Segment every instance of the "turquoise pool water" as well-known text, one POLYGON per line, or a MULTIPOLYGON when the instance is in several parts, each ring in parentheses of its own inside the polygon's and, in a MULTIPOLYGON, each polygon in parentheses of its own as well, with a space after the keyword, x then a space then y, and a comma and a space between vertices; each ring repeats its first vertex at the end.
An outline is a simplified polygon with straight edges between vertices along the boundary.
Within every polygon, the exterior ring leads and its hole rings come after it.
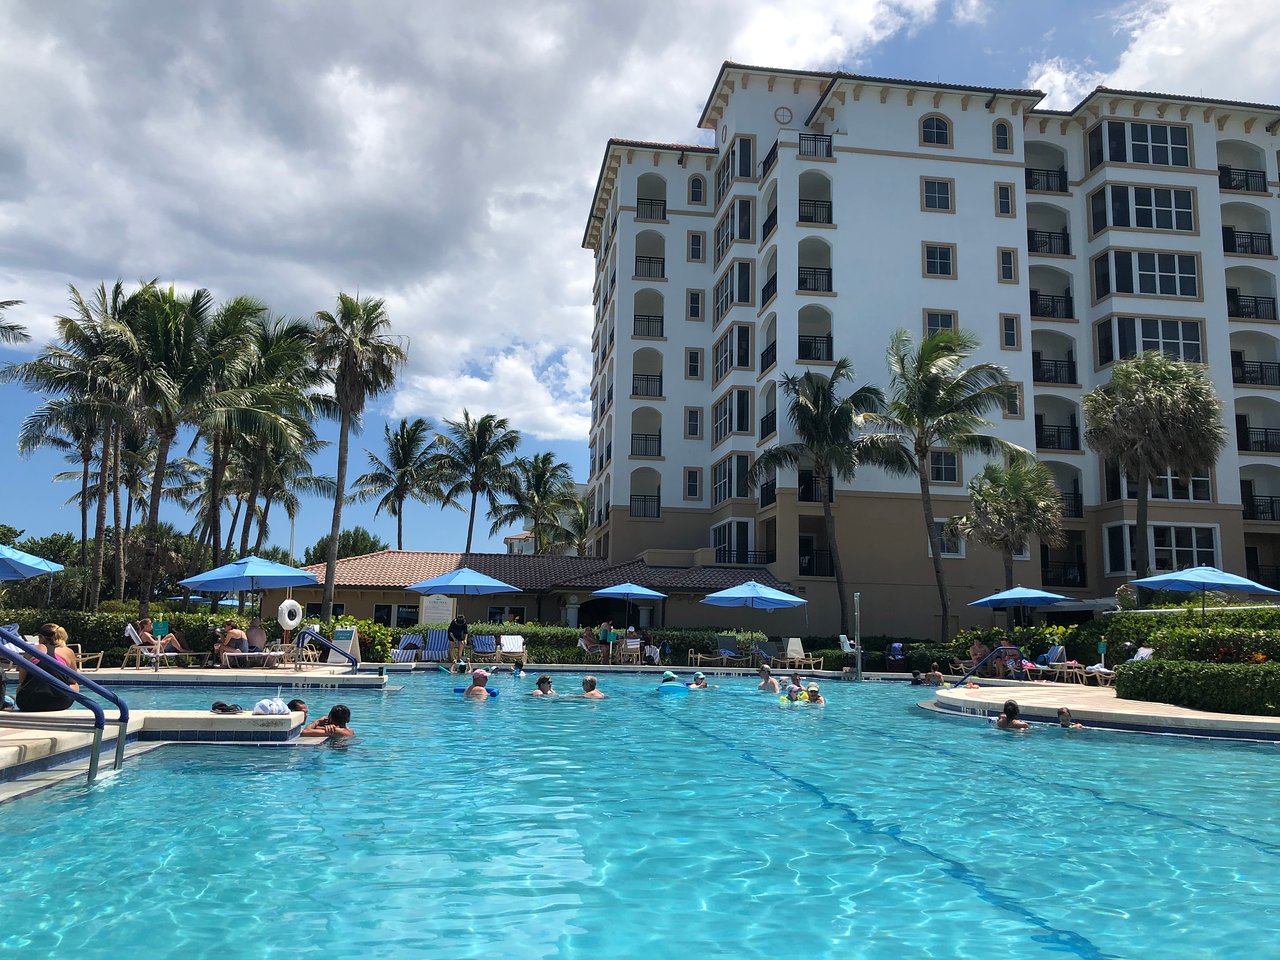
MULTIPOLYGON (((599 958, 648 956, 930 958, 1118 957, 1228 958, 1265 955, 1280 920, 1280 799, 1276 747, 1204 743, 1094 731, 1005 734, 971 721, 933 717, 912 707, 921 691, 893 684, 827 684, 827 708, 782 709, 745 680, 721 680, 723 689, 671 699, 655 695, 651 677, 604 678, 606 701, 528 698, 533 679, 499 678, 500 700, 475 705, 453 694, 451 677, 406 677, 401 693, 344 692, 359 737, 345 746, 313 748, 163 747, 98 785, 69 784, 3 807, 0 953, 21 958, 280 958, 297 956, 599 958)), ((205 706, 215 698, 249 705, 256 692, 212 689, 126 691, 134 706, 205 706)), ((308 692, 313 715, 336 699, 308 692)), ((576 691, 579 677, 556 676, 556 687, 576 691)))

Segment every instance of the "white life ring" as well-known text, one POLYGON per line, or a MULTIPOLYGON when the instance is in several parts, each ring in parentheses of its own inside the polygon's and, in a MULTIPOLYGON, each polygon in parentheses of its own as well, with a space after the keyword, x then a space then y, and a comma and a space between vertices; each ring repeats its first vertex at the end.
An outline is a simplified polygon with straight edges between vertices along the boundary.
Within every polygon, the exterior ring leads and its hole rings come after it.
POLYGON ((280 626, 286 630, 294 630, 299 626, 303 617, 303 609, 297 601, 292 599, 286 599, 279 605, 277 613, 277 620, 280 626))

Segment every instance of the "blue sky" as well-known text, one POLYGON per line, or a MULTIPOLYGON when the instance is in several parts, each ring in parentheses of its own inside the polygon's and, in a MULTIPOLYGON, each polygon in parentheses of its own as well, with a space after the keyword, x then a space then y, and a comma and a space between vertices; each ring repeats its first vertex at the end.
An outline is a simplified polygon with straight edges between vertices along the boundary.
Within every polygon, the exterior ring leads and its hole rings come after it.
MULTIPOLYGON (((1011 0, 723 0, 631 2, 572 0, 549 6, 498 0, 492 15, 478 19, 468 8, 394 0, 265 5, 239 0, 210 5, 171 4, 165 0, 87 0, 74 10, 36 0, 15 0, 0 11, 0 298, 26 301, 9 315, 44 337, 66 302, 66 285, 157 276, 183 287, 208 286, 216 297, 252 293, 280 312, 301 317, 329 307, 339 289, 383 296, 412 356, 396 393, 369 411, 365 432, 353 442, 353 476, 387 416, 457 417, 463 408, 506 416, 527 436, 526 451, 552 450, 585 479, 589 409, 592 258, 578 246, 606 138, 697 141, 698 114, 722 60, 1045 90, 1051 107, 1069 106, 1096 84, 1268 102, 1280 102, 1280 58, 1273 57, 1270 5, 1238 0, 1157 0, 1040 4, 1011 0)), ((37 399, 16 387, 0 386, 0 450, 11 450, 0 520, 38 534, 78 528, 69 485, 49 482, 64 465, 52 453, 17 459, 15 434, 37 399)), ((414 505, 406 518, 407 548, 457 550, 465 543, 465 514, 414 505)), ((308 500, 297 523, 299 550, 328 531, 329 504, 308 500)), ((344 515, 393 541, 394 523, 358 504, 344 515)), ((332 447, 317 460, 317 472, 333 472, 332 447)), ((287 523, 279 522, 271 539, 287 546, 287 523)), ((501 537, 478 539, 479 549, 501 549, 501 537)), ((24 355, 0 348, 0 362, 24 355)))

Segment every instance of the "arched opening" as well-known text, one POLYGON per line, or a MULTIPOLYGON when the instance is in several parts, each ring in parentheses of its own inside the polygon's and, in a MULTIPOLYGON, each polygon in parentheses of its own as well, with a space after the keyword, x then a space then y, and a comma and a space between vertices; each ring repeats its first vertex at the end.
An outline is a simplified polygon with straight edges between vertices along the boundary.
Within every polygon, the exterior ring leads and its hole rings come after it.
POLYGON ((1030 312, 1033 317, 1064 319, 1074 319, 1074 309, 1070 274, 1058 268, 1036 264, 1031 266, 1029 272, 1030 298, 1030 312))
POLYGON ((647 467, 634 469, 630 475, 630 516, 634 518, 659 518, 661 514, 661 478, 657 470, 647 467))
POLYGON ((1025 188, 1031 192, 1068 193, 1067 160, 1065 150, 1054 144, 1042 141, 1033 140, 1026 142, 1024 150, 1025 162, 1025 188))
POLYGON ((1041 202, 1027 204, 1028 238, 1028 250, 1031 255, 1069 255, 1071 251, 1069 224, 1069 215, 1067 211, 1055 205, 1041 202))
POLYGON ((1079 383, 1076 359, 1076 344, 1073 337, 1056 331, 1034 330, 1032 336, 1032 349, 1033 381, 1039 384, 1051 384, 1074 385, 1079 383))
POLYGON ((634 336, 644 338, 661 338, 664 334, 664 297, 659 291, 649 288, 643 288, 636 291, 633 300, 634 336))
POLYGON ((832 224, 832 184, 828 176, 821 172, 812 170, 801 173, 799 180, 799 195, 798 222, 805 223, 832 224))
POLYGON ((1052 395, 1042 394, 1035 397, 1035 412, 1034 416, 1037 450, 1052 450, 1077 451, 1081 450, 1078 409, 1075 403, 1065 398, 1052 395))
POLYGON ((660 233, 650 230, 645 230, 636 235, 635 275, 637 279, 647 278, 654 279, 665 279, 665 241, 660 233))
POLYGON ((1217 143, 1217 162, 1220 189, 1225 191, 1263 193, 1268 192, 1265 169, 1266 165, 1265 156, 1261 148, 1245 141, 1235 140, 1222 140, 1217 143))
POLYGON ((760 372, 763 373, 775 365, 777 352, 777 327, 776 314, 769 314, 761 328, 761 342, 765 345, 761 351, 760 362, 760 372))
POLYGON ((759 408, 763 411, 760 420, 759 438, 763 440, 777 433, 777 387, 775 381, 769 381, 764 386, 760 393, 759 408))
POLYGON ((598 523, 602 524, 608 520, 609 516, 609 512, 612 500, 611 487, 611 476, 606 476, 601 489, 601 501, 598 514, 598 523))
MULTIPOLYGON (((603 464, 608 465, 612 459, 613 416, 609 415, 606 419, 603 437, 604 444, 602 450, 602 454, 603 464)), ((612 383, 609 388, 611 396, 612 390, 612 383)))
POLYGON ((1067 463, 1051 460, 1043 460, 1045 467, 1049 469, 1060 492, 1062 500, 1063 518, 1078 519, 1083 518, 1083 499, 1081 477, 1081 472, 1078 468, 1067 463))
POLYGON ((636 220, 666 221, 667 184, 663 177, 655 173, 646 173, 637 178, 637 203, 636 220))
POLYGON ((1230 336, 1230 345, 1233 382, 1244 387, 1253 386, 1280 387, 1280 340, 1268 333, 1253 331, 1233 331, 1230 336))
POLYGON ((632 366, 633 374, 632 397, 663 398, 663 362, 662 355, 658 350, 651 348, 642 348, 634 351, 632 366))
POLYGON ((1013 129, 1008 120, 1000 119, 992 124, 992 143, 993 151, 999 153, 1013 153, 1013 129))
POLYGON ((761 306, 767 305, 776 296, 777 290, 777 252, 776 247, 770 249, 765 257, 763 274, 766 278, 761 288, 761 306))
POLYGON ((1244 519, 1248 521, 1280 522, 1280 466, 1272 464, 1251 463, 1241 467, 1240 472, 1241 495, 1244 519))
POLYGON ((661 439, 661 414, 653 407, 643 406, 635 409, 631 415, 631 457, 658 457, 662 455, 661 439))
POLYGON ((1229 266, 1225 271, 1227 287, 1226 296, 1229 317, 1239 319, 1273 321, 1277 320, 1275 278, 1270 272, 1247 266, 1229 266))
POLYGON ((801 308, 798 314, 798 329, 797 360, 802 361, 830 361, 834 359, 832 328, 832 315, 826 308, 815 304, 810 304, 801 308))
POLYGON ((704 205, 706 202, 706 179, 701 175, 696 174, 689 177, 688 184, 688 202, 692 205, 704 205))
POLYGON ((1246 254, 1270 256, 1272 252, 1272 240, 1269 214, 1264 208, 1253 203, 1236 201, 1221 204, 1223 251, 1229 254, 1246 254))
POLYGON ((798 275, 797 292, 832 292, 831 247, 826 241, 812 237, 807 237, 798 242, 798 275))
POLYGON ((762 241, 767 239, 777 227, 777 198, 778 190, 776 181, 770 185, 766 195, 765 208, 766 214, 762 226, 761 237, 762 241))
POLYGON ((952 126, 950 120, 942 114, 930 114, 923 117, 920 122, 920 145, 948 147, 952 146, 952 126))
POLYGON ((1280 453, 1280 404, 1275 400, 1258 396, 1236 397, 1234 407, 1238 449, 1242 454, 1261 453, 1280 453))

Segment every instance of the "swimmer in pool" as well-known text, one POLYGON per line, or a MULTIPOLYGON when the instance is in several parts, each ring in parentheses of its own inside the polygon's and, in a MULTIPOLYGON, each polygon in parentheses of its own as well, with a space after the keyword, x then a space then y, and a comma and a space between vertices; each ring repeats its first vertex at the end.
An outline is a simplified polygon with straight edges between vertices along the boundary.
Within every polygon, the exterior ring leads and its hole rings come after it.
POLYGON ((806 693, 809 702, 813 704, 821 705, 825 704, 825 699, 820 692, 820 689, 817 683, 811 681, 808 686, 806 693))
POLYGON ((804 691, 802 687, 796 684, 790 684, 787 689, 786 694, 786 699, 793 703, 800 702, 804 691))
POLYGON ((552 678, 548 675, 544 674, 537 677, 535 690, 531 692, 530 696, 556 696, 557 692, 553 688, 552 678))
POLYGON ((333 706, 325 717, 318 719, 300 732, 300 736, 331 737, 348 737, 356 735, 349 725, 351 715, 348 707, 341 704, 333 706))
POLYGON ((1004 704, 1002 713, 997 717, 995 725, 998 729, 1007 730, 1025 731, 1029 729, 1029 724, 1019 718, 1020 709, 1015 700, 1007 700, 1004 704))
POLYGON ((709 685, 704 674, 701 672, 696 672, 693 676, 692 682, 688 685, 690 689, 709 689, 709 685))
POLYGON ((1057 712, 1059 726, 1063 728, 1076 729, 1083 729, 1083 724, 1074 721, 1070 711, 1067 707, 1060 707, 1057 712))
POLYGON ((591 699, 603 699, 607 697, 604 693, 597 689, 597 679, 594 675, 589 675, 584 677, 582 681, 583 697, 591 699))
POLYGON ((780 694, 780 688, 777 679, 773 677, 769 666, 763 664, 759 667, 758 674, 761 678, 758 689, 767 693, 780 694))
POLYGON ((489 677, 489 673, 485 670, 481 668, 474 671, 471 676, 471 684, 464 692, 464 697, 474 699, 487 700, 491 695, 486 688, 489 677))
POLYGON ((668 670, 663 673, 659 686, 672 683, 679 684, 679 677, 672 671, 668 670))

